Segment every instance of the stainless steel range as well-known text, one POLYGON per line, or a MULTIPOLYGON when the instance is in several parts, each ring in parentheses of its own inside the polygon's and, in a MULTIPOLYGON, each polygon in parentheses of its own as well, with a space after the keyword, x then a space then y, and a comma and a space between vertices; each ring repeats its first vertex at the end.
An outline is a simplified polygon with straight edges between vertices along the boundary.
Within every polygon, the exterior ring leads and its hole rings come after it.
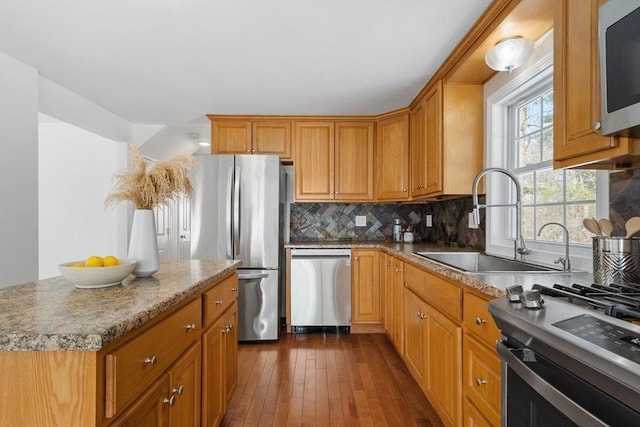
POLYGON ((640 327, 633 322, 640 322, 640 285, 629 284, 604 286, 575 284, 571 286, 555 285, 551 287, 536 285, 526 292, 519 286, 508 288, 506 296, 489 302, 489 310, 504 335, 498 346, 498 351, 502 358, 503 388, 502 426, 571 426, 640 425, 640 327))

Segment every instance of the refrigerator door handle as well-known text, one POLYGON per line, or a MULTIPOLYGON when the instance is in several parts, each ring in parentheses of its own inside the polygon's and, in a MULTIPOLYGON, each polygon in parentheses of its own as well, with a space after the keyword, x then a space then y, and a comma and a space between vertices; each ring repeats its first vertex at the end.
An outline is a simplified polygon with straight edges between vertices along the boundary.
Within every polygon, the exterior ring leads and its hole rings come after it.
POLYGON ((233 220, 233 235, 234 259, 240 255, 240 213, 241 209, 240 204, 240 168, 236 166, 235 170, 235 174, 233 196, 234 199, 233 202, 234 215, 233 220))
POLYGON ((268 277, 268 274, 264 273, 257 273, 253 274, 238 274, 238 280, 247 280, 260 279, 268 277))
POLYGON ((230 167, 228 171, 228 177, 226 200, 226 210, 225 208, 226 216, 226 228, 227 232, 226 239, 227 246, 226 251, 228 260, 233 258, 232 228, 233 208, 232 200, 233 196, 233 167, 230 167))

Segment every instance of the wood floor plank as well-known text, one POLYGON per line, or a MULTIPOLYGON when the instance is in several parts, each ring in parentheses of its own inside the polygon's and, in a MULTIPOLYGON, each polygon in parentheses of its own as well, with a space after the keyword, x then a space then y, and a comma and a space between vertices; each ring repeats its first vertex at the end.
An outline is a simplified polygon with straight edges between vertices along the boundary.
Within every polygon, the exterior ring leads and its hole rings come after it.
POLYGON ((442 423, 385 334, 317 334, 284 335, 279 341, 267 343, 240 343, 238 354, 238 385, 221 426, 228 427, 244 426, 248 427, 315 426, 319 427, 408 426, 441 427, 442 423))

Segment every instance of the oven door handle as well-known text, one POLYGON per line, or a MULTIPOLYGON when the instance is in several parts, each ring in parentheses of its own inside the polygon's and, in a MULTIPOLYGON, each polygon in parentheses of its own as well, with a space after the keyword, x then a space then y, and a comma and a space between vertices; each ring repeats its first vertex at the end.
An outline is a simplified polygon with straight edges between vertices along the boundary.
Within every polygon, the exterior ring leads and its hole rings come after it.
POLYGON ((497 350, 506 364, 514 371, 532 388, 548 402, 570 419, 578 425, 587 427, 596 426, 600 427, 609 425, 597 418, 576 403, 534 372, 523 362, 516 356, 511 351, 503 342, 497 342, 497 350))

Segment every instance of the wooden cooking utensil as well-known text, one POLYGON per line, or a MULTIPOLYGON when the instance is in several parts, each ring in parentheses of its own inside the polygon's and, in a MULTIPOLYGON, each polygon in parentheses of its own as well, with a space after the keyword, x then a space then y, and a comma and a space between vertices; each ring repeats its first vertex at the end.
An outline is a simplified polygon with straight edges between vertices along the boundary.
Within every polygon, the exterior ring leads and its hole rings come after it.
POLYGON ((613 230, 613 225, 608 219, 602 218, 598 221, 598 223, 601 231, 604 236, 610 237, 613 230))
POLYGON ((592 218, 584 218, 583 221, 583 225, 587 230, 595 235, 600 235, 600 233, 597 222, 592 218))
POLYGON ((640 217, 633 217, 628 220, 627 221, 625 225, 626 233, 627 231, 625 238, 629 238, 640 231, 640 217))

